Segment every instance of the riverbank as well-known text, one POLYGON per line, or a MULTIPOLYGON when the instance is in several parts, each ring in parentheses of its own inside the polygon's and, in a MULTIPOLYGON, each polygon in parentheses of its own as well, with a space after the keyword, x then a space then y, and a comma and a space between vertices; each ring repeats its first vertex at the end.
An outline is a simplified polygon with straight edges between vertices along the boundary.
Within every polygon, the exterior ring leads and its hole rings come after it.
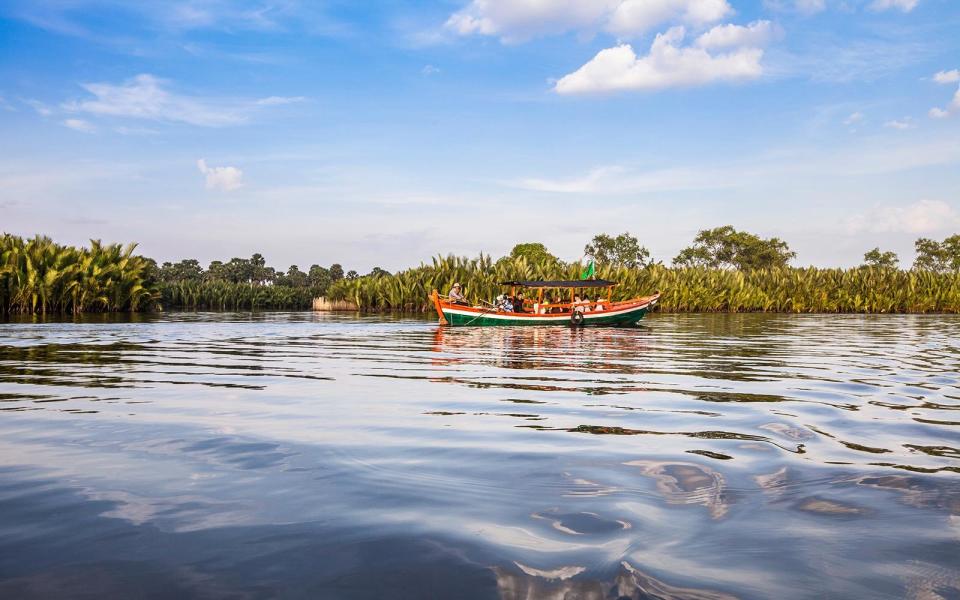
MULTIPOLYGON (((747 271, 699 268, 672 268, 656 265, 639 268, 616 268, 599 265, 595 277, 618 282, 612 299, 621 300, 661 291, 658 310, 665 312, 769 312, 796 313, 960 313, 960 273, 861 267, 852 269, 795 268, 761 269, 747 271)), ((501 281, 539 279, 543 280, 578 279, 582 268, 581 264, 559 265, 532 264, 523 258, 493 261, 486 257, 471 259, 449 257, 434 259, 432 263, 396 273, 339 281, 330 288, 327 299, 353 302, 362 311, 432 311, 429 295, 434 288, 445 292, 455 282, 462 283, 470 302, 488 301, 503 292, 501 281)))

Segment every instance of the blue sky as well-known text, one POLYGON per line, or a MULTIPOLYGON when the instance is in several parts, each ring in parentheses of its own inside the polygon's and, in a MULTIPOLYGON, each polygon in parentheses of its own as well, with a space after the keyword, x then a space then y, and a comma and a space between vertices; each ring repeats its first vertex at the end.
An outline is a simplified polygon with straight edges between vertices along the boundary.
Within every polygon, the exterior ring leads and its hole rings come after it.
POLYGON ((953 0, 484 0, 349 2, 186 0, 135 3, 113 0, 0 0, 0 229, 25 236, 43 232, 63 242, 138 241, 142 252, 163 261, 194 256, 204 262, 261 252, 273 266, 341 263, 362 272, 376 265, 395 271, 442 253, 501 255, 519 241, 541 241, 564 259, 576 260, 593 234, 629 231, 667 263, 701 229, 726 224, 787 240, 798 253, 796 265, 853 266, 872 247, 896 250, 909 265, 914 239, 960 233, 960 2, 953 0))

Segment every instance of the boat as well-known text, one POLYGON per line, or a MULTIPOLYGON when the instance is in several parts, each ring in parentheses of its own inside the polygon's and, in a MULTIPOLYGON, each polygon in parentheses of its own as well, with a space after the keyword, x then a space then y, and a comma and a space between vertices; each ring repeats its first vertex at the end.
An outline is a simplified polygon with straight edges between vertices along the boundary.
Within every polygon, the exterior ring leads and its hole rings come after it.
POLYGON ((536 299, 531 298, 522 300, 520 309, 509 310, 497 305, 468 305, 451 301, 434 290, 430 293, 441 325, 460 326, 605 326, 628 326, 637 324, 651 308, 655 306, 660 296, 659 291, 649 296, 614 302, 612 300, 612 290, 618 283, 600 279, 565 281, 506 281, 499 284, 511 288, 510 298, 517 299, 517 290, 536 290, 536 299), (569 290, 569 301, 544 302, 545 290, 569 290), (606 290, 606 299, 575 301, 577 293, 606 290))

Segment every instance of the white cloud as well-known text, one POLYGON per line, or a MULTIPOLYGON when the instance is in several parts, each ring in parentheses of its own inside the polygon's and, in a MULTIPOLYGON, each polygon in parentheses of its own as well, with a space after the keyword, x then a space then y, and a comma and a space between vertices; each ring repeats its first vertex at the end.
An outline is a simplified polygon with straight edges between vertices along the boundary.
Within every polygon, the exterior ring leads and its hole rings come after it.
POLYGON ((849 115, 843 122, 844 124, 849 126, 856 124, 864 120, 865 115, 861 112, 857 111, 849 115))
POLYGON ((425 76, 429 76, 434 75, 440 73, 440 69, 432 65, 429 64, 424 66, 421 70, 421 74, 425 76))
POLYGON ((904 12, 911 12, 918 4, 920 0, 874 0, 870 5, 870 9, 876 11, 883 11, 891 9, 898 9, 904 12))
POLYGON ((634 35, 649 31, 663 23, 676 22, 697 26, 703 26, 721 20, 734 12, 726 0, 622 0, 610 16, 606 27, 611 32, 622 35, 634 35))
POLYGON ((240 188, 243 184, 242 179, 243 175, 242 171, 238 168, 230 166, 222 167, 209 167, 204 159, 197 160, 197 166, 199 170, 206 178, 206 189, 218 189, 222 191, 231 191, 240 188))
POLYGON ((912 119, 910 117, 906 117, 898 120, 891 120, 884 123, 884 127, 900 130, 905 130, 913 128, 914 126, 912 119))
POLYGON ((813 14, 825 10, 826 6, 825 0, 795 0, 794 4, 795 4, 797 10, 805 14, 813 14))
POLYGON ((811 15, 822 11, 826 9, 826 0, 764 0, 762 5, 769 10, 778 11, 790 11, 800 13, 804 15, 811 15))
POLYGON ((742 47, 758 47, 766 45, 774 36, 777 32, 769 20, 759 20, 744 26, 729 24, 716 26, 699 37, 696 42, 697 46, 707 49, 714 49, 742 47))
MULTIPOLYGON (((680 86, 694 86, 720 81, 733 81, 758 78, 763 72, 760 62, 764 50, 754 47, 740 47, 725 53, 711 54, 704 48, 694 46, 680 47, 685 35, 684 27, 675 27, 662 34, 657 35, 647 56, 638 57, 628 43, 600 51, 595 57, 576 71, 565 76, 556 83, 555 90, 562 94, 592 93, 625 90, 652 90, 680 86)), ((701 36, 711 36, 716 28, 701 36)))
POLYGON ((950 104, 946 107, 942 109, 938 107, 931 108, 928 114, 932 118, 943 119, 956 112, 960 112, 960 87, 959 85, 950 104))
POLYGON ((91 133, 95 131, 95 127, 85 120, 70 118, 72 119, 67 119, 62 122, 63 125, 69 128, 80 132, 91 133))
POLYGON ((880 206, 868 213, 851 216, 846 220, 847 230, 851 233, 869 232, 876 233, 897 233, 926 234, 944 230, 960 225, 960 214, 950 205, 940 200, 921 200, 915 203, 904 206, 880 206))
POLYGON ((721 20, 735 12, 726 0, 472 0, 466 7, 450 16, 445 24, 447 28, 461 35, 482 35, 497 36, 507 43, 521 41, 540 35, 557 34, 572 31, 588 31, 605 30, 621 36, 639 35, 665 23, 679 23, 699 27, 721 20))
POLYGON ((246 100, 215 98, 182 95, 169 91, 167 81, 148 74, 141 74, 120 84, 100 83, 88 83, 81 86, 95 98, 64 104, 63 108, 70 112, 84 112, 98 115, 185 123, 193 125, 212 127, 234 125, 246 122, 257 108, 301 101, 301 97, 287 98, 275 96, 260 99, 246 100))
POLYGON ((941 71, 935 74, 933 78, 936 83, 943 84, 947 84, 960 82, 960 70, 956 69, 948 71, 941 71))
POLYGON ((939 119, 947 118, 950 114, 949 111, 936 107, 932 107, 928 113, 930 118, 939 119))
POLYGON ((497 36, 506 41, 518 41, 538 35, 558 33, 597 25, 619 2, 615 0, 558 0, 554 1, 532 0, 472 0, 466 7, 450 16, 445 26, 461 35, 475 34, 497 36))
POLYGON ((263 98, 255 101, 255 104, 259 106, 268 106, 285 105, 297 103, 305 101, 307 99, 301 96, 293 97, 270 96, 270 97, 263 98))

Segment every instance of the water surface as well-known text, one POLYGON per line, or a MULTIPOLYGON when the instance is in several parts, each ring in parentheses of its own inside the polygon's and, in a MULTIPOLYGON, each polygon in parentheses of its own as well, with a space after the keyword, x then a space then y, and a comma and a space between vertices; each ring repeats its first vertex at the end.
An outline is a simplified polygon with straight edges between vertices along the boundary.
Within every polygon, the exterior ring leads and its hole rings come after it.
POLYGON ((187 313, 123 319, 0 323, 0 597, 627 598, 960 598, 960 318, 939 316, 653 315, 632 329, 443 329, 426 320, 303 313, 222 314, 187 313))

